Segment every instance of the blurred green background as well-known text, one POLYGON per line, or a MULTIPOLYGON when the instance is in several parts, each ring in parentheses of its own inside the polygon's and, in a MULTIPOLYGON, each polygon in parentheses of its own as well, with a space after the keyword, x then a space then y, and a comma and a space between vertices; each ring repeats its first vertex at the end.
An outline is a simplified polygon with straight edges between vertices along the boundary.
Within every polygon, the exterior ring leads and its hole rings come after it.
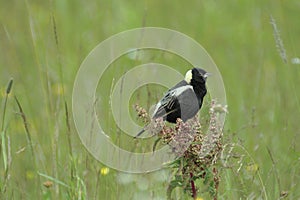
MULTIPOLYGON (((159 1, 155 0, 127 1, 104 0, 98 1, 60 0, 38 1, 29 0, 21 1, 14 0, 8 1, 0 0, 0 85, 2 102, 0 112, 2 120, 3 115, 6 86, 12 76, 14 80, 13 89, 8 99, 4 124, 4 130, 1 134, 2 145, 0 167, 2 199, 164 199, 170 173, 167 169, 153 173, 138 175, 125 174, 106 167, 94 159, 81 144, 72 121, 71 98, 74 79, 81 63, 91 50, 99 43, 112 35, 129 29, 147 26, 155 26, 177 30, 193 38, 207 50, 219 68, 225 84, 229 112, 224 130, 225 154, 236 155, 225 164, 219 163, 221 179, 219 191, 219 199, 300 199, 300 167, 300 90, 299 39, 300 31, 299 18, 300 2, 296 0, 210 1, 159 1), (19 100, 27 119, 32 145, 25 130, 14 96, 19 100), (70 129, 66 122, 65 101, 68 108, 70 129), (34 153, 30 149, 31 145, 34 153)), ((178 57, 173 60, 172 65, 177 65, 183 74, 186 69, 179 66, 183 63, 178 57)), ((153 91, 153 102, 163 94, 161 88, 153 91)), ((115 68, 107 78, 111 80, 121 75, 115 68)), ((177 190, 175 199, 188 199, 188 196, 177 190)), ((199 191, 199 199, 210 199, 206 191, 199 191)), ((127 62, 128 66, 135 66, 134 62, 127 62)), ((104 122, 109 127, 113 121, 104 122)))

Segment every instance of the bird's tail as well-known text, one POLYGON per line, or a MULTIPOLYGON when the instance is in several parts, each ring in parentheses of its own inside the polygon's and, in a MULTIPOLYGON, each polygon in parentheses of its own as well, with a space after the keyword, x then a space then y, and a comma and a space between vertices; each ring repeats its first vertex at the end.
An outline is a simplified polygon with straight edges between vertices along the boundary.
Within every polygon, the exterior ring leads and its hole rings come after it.
POLYGON ((145 132, 146 129, 144 127, 134 138, 134 139, 138 138, 141 134, 145 132))

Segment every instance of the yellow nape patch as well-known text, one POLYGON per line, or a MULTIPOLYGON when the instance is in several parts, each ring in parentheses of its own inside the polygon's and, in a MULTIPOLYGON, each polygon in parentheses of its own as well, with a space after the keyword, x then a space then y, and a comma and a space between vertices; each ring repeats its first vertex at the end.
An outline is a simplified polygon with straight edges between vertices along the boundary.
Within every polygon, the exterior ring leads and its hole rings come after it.
POLYGON ((192 70, 191 70, 187 71, 187 72, 185 76, 185 81, 189 84, 190 84, 192 77, 192 70))

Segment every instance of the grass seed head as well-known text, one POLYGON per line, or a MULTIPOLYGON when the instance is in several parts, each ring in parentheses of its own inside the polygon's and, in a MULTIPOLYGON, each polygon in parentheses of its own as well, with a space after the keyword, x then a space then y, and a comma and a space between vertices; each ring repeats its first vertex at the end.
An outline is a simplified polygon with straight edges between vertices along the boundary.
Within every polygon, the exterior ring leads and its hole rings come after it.
POLYGON ((13 79, 11 78, 7 86, 6 91, 7 96, 11 91, 13 83, 13 79))

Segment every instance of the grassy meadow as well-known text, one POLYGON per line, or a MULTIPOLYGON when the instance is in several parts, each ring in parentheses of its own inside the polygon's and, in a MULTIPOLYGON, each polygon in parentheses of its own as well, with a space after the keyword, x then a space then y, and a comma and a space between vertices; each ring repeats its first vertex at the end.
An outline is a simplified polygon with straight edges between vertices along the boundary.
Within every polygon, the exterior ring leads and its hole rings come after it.
MULTIPOLYGON (((166 190, 172 173, 167 169, 145 174, 126 174, 107 167, 93 158, 80 142, 72 117, 72 90, 76 74, 82 62, 92 49, 102 41, 113 35, 126 30, 146 26, 167 28, 179 31, 191 37, 203 46, 214 60, 220 71, 225 85, 229 112, 227 116, 224 131, 224 154, 218 164, 221 179, 217 199, 300 199, 300 88, 300 36, 300 2, 296 0, 208 1, 165 1, 151 0, 130 1, 102 0, 98 1, 60 0, 39 1, 35 0, 0 0, 0 96, 1 100, 0 113, 1 142, 0 157, 0 199, 166 199, 166 190), (7 94, 7 86, 12 77, 13 83, 11 91, 7 94)), ((97 90, 103 97, 102 113, 107 113, 99 118, 105 129, 110 130, 111 136, 122 148, 131 149, 127 144, 128 137, 122 135, 115 125, 107 104, 112 85, 128 70, 139 64, 150 62, 157 62, 172 66, 182 73, 188 69, 186 61, 175 55, 163 56, 156 56, 160 51, 147 50, 143 60, 136 61, 124 56, 110 66, 97 90)), ((158 100, 166 89, 160 86, 140 87, 131 101, 133 104, 136 98, 142 105, 148 106, 158 100)), ((175 199, 192 199, 178 188, 173 195, 175 199)), ((198 193, 198 199, 211 199, 207 191, 203 186, 198 193)))

